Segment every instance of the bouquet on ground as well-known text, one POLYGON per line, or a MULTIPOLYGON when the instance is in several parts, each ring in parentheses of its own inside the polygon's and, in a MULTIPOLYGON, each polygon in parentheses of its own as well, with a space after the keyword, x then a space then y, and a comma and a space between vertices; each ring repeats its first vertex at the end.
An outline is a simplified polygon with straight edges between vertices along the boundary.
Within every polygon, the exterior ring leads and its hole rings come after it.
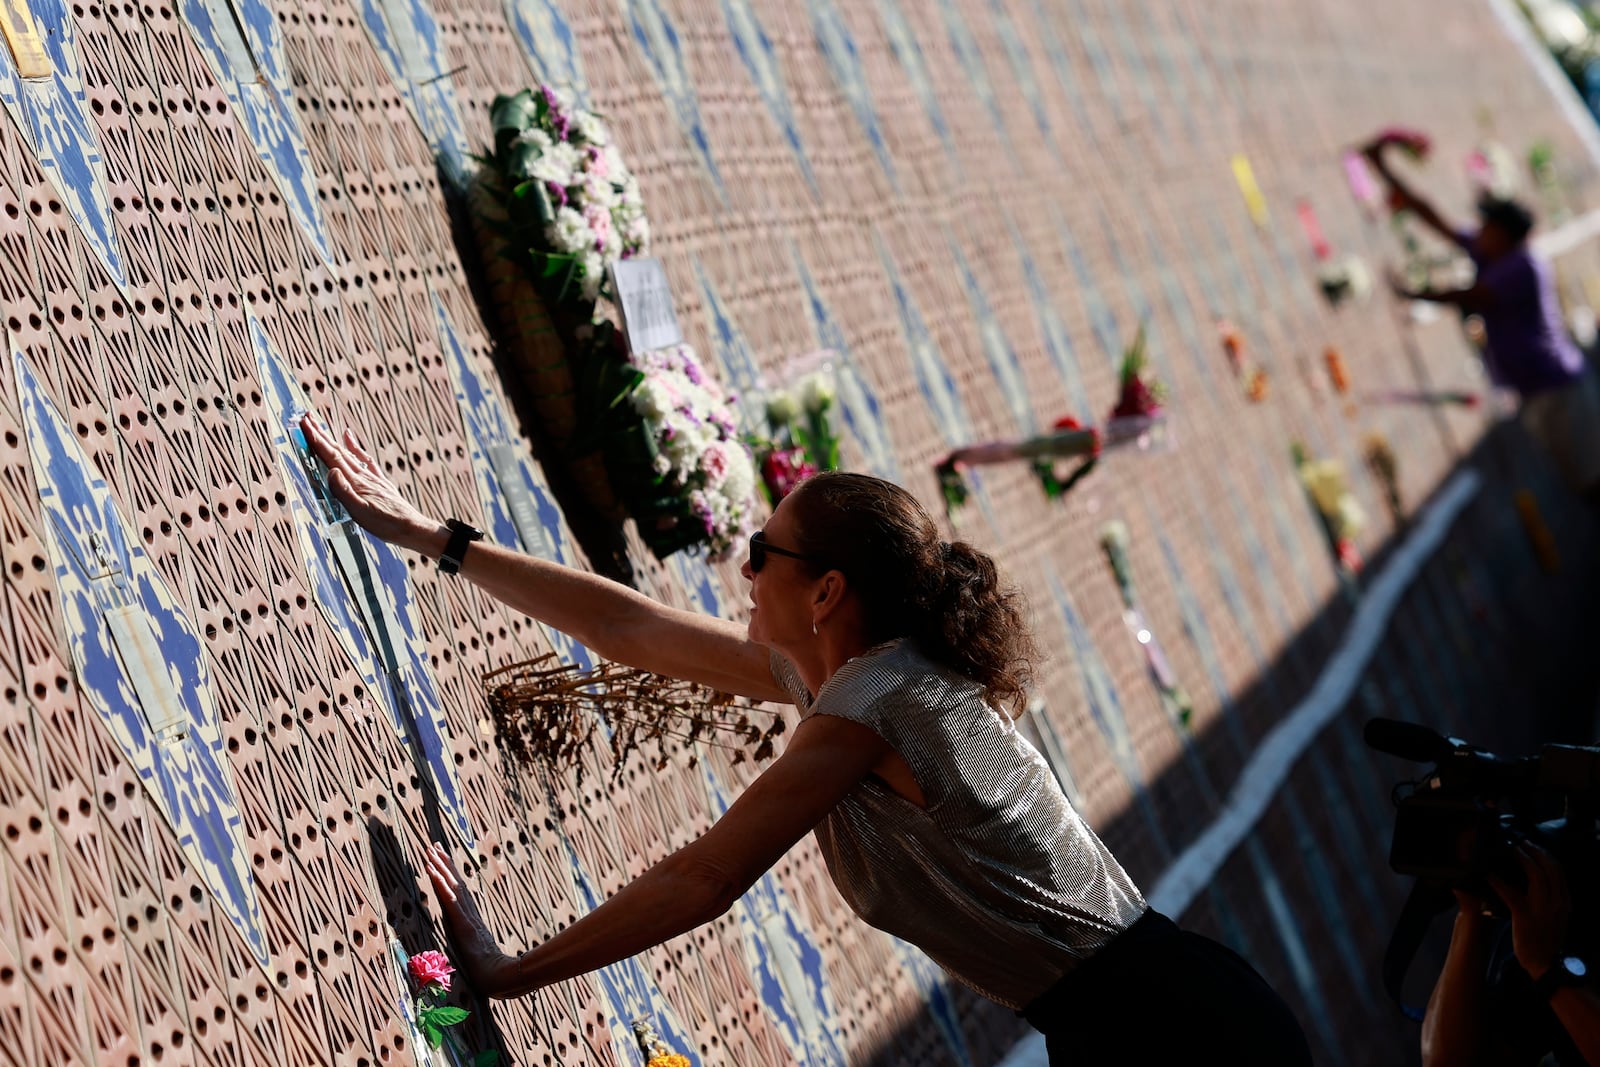
POLYGON ((754 444, 758 457, 763 486, 771 503, 775 505, 786 496, 805 478, 820 471, 838 469, 840 464, 840 439, 832 421, 836 393, 831 370, 825 367, 806 375, 791 389, 781 389, 764 396, 765 412, 770 438, 756 440, 754 444))

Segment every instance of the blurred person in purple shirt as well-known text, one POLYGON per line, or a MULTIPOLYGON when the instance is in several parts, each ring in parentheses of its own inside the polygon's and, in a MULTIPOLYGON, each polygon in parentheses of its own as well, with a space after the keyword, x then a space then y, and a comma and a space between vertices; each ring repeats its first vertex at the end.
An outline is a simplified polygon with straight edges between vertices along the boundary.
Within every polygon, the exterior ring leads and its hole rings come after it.
POLYGON ((1462 249, 1477 268, 1473 285, 1463 289, 1411 288, 1392 278, 1393 287, 1401 297, 1448 304, 1481 318, 1486 338, 1485 368, 1493 384, 1519 394, 1521 420, 1538 443, 1554 458, 1567 484, 1600 509, 1600 385, 1566 330, 1550 264, 1534 254, 1527 240, 1535 222, 1532 213, 1517 200, 1485 194, 1478 203, 1479 227, 1454 227, 1392 171, 1384 151, 1392 142, 1382 137, 1366 146, 1363 153, 1393 192, 1393 202, 1412 211, 1426 225, 1462 249))

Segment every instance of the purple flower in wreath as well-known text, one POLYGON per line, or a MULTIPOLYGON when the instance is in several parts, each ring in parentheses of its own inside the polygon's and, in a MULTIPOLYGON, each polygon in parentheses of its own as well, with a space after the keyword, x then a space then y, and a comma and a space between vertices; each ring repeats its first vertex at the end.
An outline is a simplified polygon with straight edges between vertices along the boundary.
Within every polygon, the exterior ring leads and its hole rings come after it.
POLYGON ((558 208, 566 206, 568 202, 568 195, 565 187, 555 181, 546 182, 547 192, 554 207, 558 208))

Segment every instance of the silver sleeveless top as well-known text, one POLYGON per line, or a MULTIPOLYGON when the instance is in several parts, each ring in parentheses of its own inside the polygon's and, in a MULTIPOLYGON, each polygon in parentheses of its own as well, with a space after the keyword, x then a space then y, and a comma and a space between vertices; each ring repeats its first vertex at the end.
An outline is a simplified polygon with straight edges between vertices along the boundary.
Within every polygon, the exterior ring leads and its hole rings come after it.
POLYGON ((1024 1007, 1146 912, 1148 906, 1130 878, 1070 804, 1047 763, 1006 717, 985 703, 980 685, 933 662, 902 638, 849 661, 812 697, 789 660, 773 652, 772 672, 807 717, 824 713, 862 724, 877 732, 908 764, 924 794, 925 807, 918 807, 869 774, 814 830, 830 875, 847 904, 867 923, 912 943, 974 991, 1013 1009, 1024 1007))

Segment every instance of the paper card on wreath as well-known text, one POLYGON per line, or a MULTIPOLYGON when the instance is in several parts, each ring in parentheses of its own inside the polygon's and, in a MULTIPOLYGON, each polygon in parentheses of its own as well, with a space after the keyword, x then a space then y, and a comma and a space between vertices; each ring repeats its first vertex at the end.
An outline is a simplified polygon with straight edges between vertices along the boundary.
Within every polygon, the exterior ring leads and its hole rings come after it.
POLYGON ((667 348, 682 343, 682 336, 675 312, 668 279, 659 259, 646 257, 612 261, 610 268, 625 335, 631 352, 640 353, 667 348))

